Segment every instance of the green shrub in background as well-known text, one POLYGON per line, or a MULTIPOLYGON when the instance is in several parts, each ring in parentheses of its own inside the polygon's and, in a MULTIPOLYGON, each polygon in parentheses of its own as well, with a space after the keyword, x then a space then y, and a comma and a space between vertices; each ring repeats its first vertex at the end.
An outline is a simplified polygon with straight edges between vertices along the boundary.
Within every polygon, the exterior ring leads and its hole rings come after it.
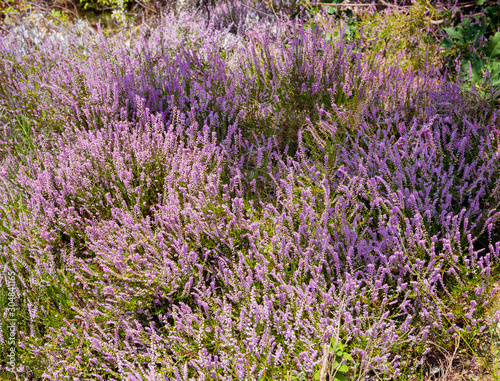
MULTIPOLYGON (((500 17, 500 5, 491 5, 483 8, 481 12, 468 17, 464 17, 460 25, 443 28, 448 36, 441 40, 441 46, 445 49, 446 65, 451 68, 450 72, 454 73, 453 66, 458 64, 459 69, 458 77, 466 87, 474 86, 484 93, 489 93, 500 86, 500 33, 499 29, 500 17)), ((482 5, 485 1, 479 0, 478 5, 482 5)))
POLYGON ((428 0, 417 0, 407 7, 388 8, 383 11, 374 11, 367 8, 362 8, 355 12, 349 9, 343 9, 337 6, 342 0, 329 0, 321 3, 327 16, 321 24, 321 18, 316 17, 321 11, 320 6, 313 6, 309 1, 306 5, 313 20, 306 26, 313 29, 321 25, 326 29, 325 34, 326 39, 330 39, 334 36, 338 36, 342 29, 344 38, 348 42, 358 41, 371 54, 382 53, 386 64, 391 65, 398 63, 403 67, 412 70, 424 69, 426 61, 440 68, 439 48, 438 39, 434 34, 438 29, 437 25, 445 12, 437 10, 428 0), (338 23, 330 23, 332 18, 338 19, 338 23))
POLYGON ((398 62, 404 67, 411 70, 418 70, 425 67, 426 61, 439 67, 439 57, 438 53, 439 47, 432 33, 436 23, 443 17, 443 12, 438 10, 427 0, 416 0, 410 7, 394 9, 389 8, 385 11, 365 15, 359 24, 365 31, 367 40, 376 39, 369 50, 382 53, 388 65, 398 62))
MULTIPOLYGON (((113 9, 122 10, 126 8, 128 1, 126 0, 79 0, 79 6, 85 10, 90 9, 94 10, 113 9)), ((148 0, 145 1, 148 2, 148 0)))
POLYGON ((339 22, 335 23, 334 30, 328 30, 324 37, 329 41, 333 35, 337 36, 340 32, 341 29, 344 34, 344 39, 348 42, 354 41, 359 35, 359 24, 361 20, 360 16, 356 14, 350 9, 342 9, 336 5, 342 5, 343 0, 326 0, 320 3, 320 5, 312 3, 310 0, 306 0, 301 3, 312 20, 305 25, 305 29, 317 29, 322 24, 328 23, 332 18, 339 22), (321 17, 321 11, 326 11, 326 19, 321 17))

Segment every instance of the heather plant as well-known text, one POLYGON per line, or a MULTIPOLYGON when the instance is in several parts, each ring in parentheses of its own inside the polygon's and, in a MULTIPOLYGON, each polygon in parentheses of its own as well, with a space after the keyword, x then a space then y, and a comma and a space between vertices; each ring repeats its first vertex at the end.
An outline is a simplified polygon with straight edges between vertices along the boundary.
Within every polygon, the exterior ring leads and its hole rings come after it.
POLYGON ((387 64, 391 67, 396 61, 402 67, 415 71, 424 69, 430 63, 438 69, 440 65, 437 39, 435 35, 437 30, 436 23, 440 23, 445 15, 443 11, 434 7, 429 1, 413 1, 410 6, 405 8, 391 7, 382 12, 373 12, 361 18, 360 26, 367 34, 366 39, 375 39, 368 50, 382 53, 387 64))
POLYGON ((459 338, 468 352, 477 355, 476 338, 496 324, 485 316, 492 303, 491 287, 498 279, 500 240, 498 234, 500 194, 498 112, 465 93, 428 65, 418 72, 384 62, 381 52, 370 53, 340 36, 326 42, 321 31, 305 31, 300 20, 254 23, 242 16, 236 29, 223 20, 229 9, 218 8, 209 22, 194 15, 164 15, 157 28, 145 28, 129 41, 107 38, 101 33, 89 37, 85 44, 71 35, 63 42, 46 41, 35 48, 10 37, 0 41, 0 67, 5 79, 0 85, 1 126, 0 203, 1 286, 0 366, 9 375, 7 356, 14 349, 18 376, 54 379, 229 379, 360 380, 369 377, 404 379, 407 374, 421 372, 432 342, 449 349, 459 338), (11 345, 9 293, 13 295, 16 345, 11 345))
POLYGON ((366 16, 366 12, 363 11, 354 13, 351 9, 347 9, 343 8, 349 4, 343 4, 343 1, 334 1, 330 0, 320 3, 308 1, 303 1, 305 17, 308 22, 304 26, 305 29, 310 30, 325 29, 325 39, 331 40, 333 36, 339 36, 340 33, 347 42, 353 42, 359 36, 359 24, 363 16, 366 16))
MULTIPOLYGON (((352 173, 361 173, 374 187, 364 198, 373 207, 381 202, 380 197, 393 196, 402 218, 406 221, 399 234, 411 225, 417 215, 423 218, 418 224, 427 237, 420 244, 427 242, 452 256, 454 244, 458 249, 469 246, 469 252, 479 253, 498 239, 493 232, 498 215, 493 213, 498 207, 498 187, 499 182, 496 158, 488 153, 498 151, 494 120, 490 122, 486 139, 476 140, 480 136, 471 131, 478 125, 463 120, 461 125, 452 122, 450 128, 444 126, 452 121, 449 115, 444 120, 432 110, 432 121, 414 122, 425 128, 417 130, 407 127, 397 119, 387 120, 383 123, 378 122, 379 129, 366 146, 359 141, 372 133, 369 125, 362 126, 365 130, 358 130, 344 141, 344 146, 332 145, 331 140, 321 138, 319 129, 309 128, 314 141, 318 142, 325 152, 336 158, 340 155, 345 156, 343 163, 352 162, 352 173), (468 163, 479 157, 484 157, 486 162, 480 165, 482 172, 467 178, 472 168, 468 163), (430 203, 423 199, 431 194, 440 194, 443 198, 430 203), (428 159, 413 157, 405 153, 409 150, 414 153, 430 155, 428 159), (481 216, 475 214, 486 204, 489 212, 481 216), (429 163, 429 174, 425 174, 423 163, 429 163), (460 167, 466 170, 466 174, 452 174, 456 170, 461 171, 460 167), (463 145, 461 149, 453 148, 453 141, 463 145), (420 134, 426 138, 416 138, 420 143, 412 139, 420 134), (380 150, 390 149, 386 157, 380 150), (463 156, 457 157, 456 152, 463 152, 463 156), (473 150, 472 146, 479 148, 480 152, 473 150), (373 203, 372 196, 379 200, 373 203), (381 189, 375 184, 383 184, 381 189), (467 149, 468 142, 473 145, 467 149), (382 176, 385 170, 388 176, 382 176), (415 187, 419 181, 422 185, 415 187), (466 194, 472 198, 465 199, 466 194), (487 198, 482 201, 483 194, 487 198)), ((446 270, 440 277, 442 284, 454 284, 454 295, 448 301, 453 313, 449 316, 464 316, 455 306, 455 297, 462 297, 478 287, 476 281, 469 277, 466 282, 449 278, 456 272, 454 265, 460 267, 464 273, 472 274, 463 267, 464 262, 452 264, 434 264, 434 269, 441 267, 446 270)), ((320 126, 324 134, 335 134, 338 128, 330 122, 320 126)), ((372 217, 380 224, 389 209, 383 207, 372 217)), ((452 102, 449 96, 451 89, 444 89, 445 95, 434 97, 434 105, 439 104, 436 100, 445 96, 452 102)), ((416 251, 410 257, 423 259, 422 264, 435 261, 420 256, 416 251)), ((452 325, 451 333, 456 334, 458 330, 442 310, 446 322, 452 325)), ((485 258, 476 254, 479 263, 485 258)), ((436 302, 438 293, 431 297, 436 302)), ((428 288, 427 293, 432 296, 432 291, 428 288)), ((455 85, 455 94, 460 89, 455 85)), ((405 252, 406 243, 402 243, 405 252)), ((466 259, 465 266, 470 265, 466 259)), ((407 239, 400 235, 400 239, 407 239)))
POLYGON ((426 75, 418 76, 410 72, 405 72, 395 67, 387 68, 382 64, 383 58, 381 54, 371 56, 360 51, 354 43, 347 44, 342 37, 333 42, 323 40, 321 31, 301 31, 291 39, 273 44, 268 40, 264 40, 263 49, 253 49, 247 71, 252 73, 252 90, 257 93, 249 95, 255 105, 251 110, 246 109, 245 117, 251 126, 257 125, 259 132, 276 134, 280 147, 289 146, 293 151, 296 147, 297 131, 311 121, 318 121, 324 110, 333 107, 338 109, 338 116, 344 118, 354 129, 362 119, 370 118, 370 113, 391 113, 397 110, 410 120, 426 102, 424 94, 439 82, 428 67, 426 75), (269 97, 256 102, 254 100, 268 89, 270 93, 269 97))
POLYGON ((376 11, 375 3, 370 7, 361 6, 356 8, 355 4, 345 4, 341 1, 330 1, 320 3, 321 7, 311 2, 306 2, 310 17, 307 27, 321 30, 327 40, 340 36, 349 42, 357 42, 357 49, 365 51, 371 54, 381 54, 383 58, 383 64, 391 67, 396 64, 403 69, 408 69, 412 71, 423 70, 431 64, 438 68, 443 65, 439 49, 439 25, 449 18, 449 12, 435 7, 427 1, 415 1, 405 7, 384 3, 384 11, 376 11))

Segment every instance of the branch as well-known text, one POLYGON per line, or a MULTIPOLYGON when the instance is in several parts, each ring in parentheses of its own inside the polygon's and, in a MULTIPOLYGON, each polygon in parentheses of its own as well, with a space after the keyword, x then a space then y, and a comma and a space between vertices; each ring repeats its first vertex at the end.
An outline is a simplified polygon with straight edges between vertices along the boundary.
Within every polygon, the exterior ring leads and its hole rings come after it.
POLYGON ((359 3, 360 4, 352 3, 344 3, 346 4, 338 3, 334 4, 324 3, 315 3, 314 5, 330 6, 339 7, 356 6, 367 7, 381 5, 383 4, 379 4, 371 3, 373 4, 359 3))

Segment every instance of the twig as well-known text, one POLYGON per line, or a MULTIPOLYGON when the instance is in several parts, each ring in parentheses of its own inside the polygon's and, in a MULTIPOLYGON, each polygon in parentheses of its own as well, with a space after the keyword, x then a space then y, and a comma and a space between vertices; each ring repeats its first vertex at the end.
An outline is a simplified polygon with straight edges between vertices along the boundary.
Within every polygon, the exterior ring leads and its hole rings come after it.
MULTIPOLYGON (((50 12, 52 8, 56 7, 64 10, 72 14, 78 18, 79 18, 79 15, 65 7, 63 7, 57 4, 54 4, 50 6, 45 6, 40 3, 36 3, 31 1, 26 1, 27 4, 31 5, 40 9, 46 12, 50 12)), ((73 4, 75 7, 76 12, 77 10, 77 9, 75 5, 73 4)))
POLYGON ((57 4, 53 4, 52 7, 55 7, 63 9, 67 12, 68 12, 76 16, 77 17, 81 17, 78 14, 68 9, 57 4))
POLYGON ((459 9, 460 8, 467 8, 476 6, 476 5, 475 3, 470 3, 472 4, 460 5, 459 9))
MULTIPOLYGON (((36 7, 37 7, 41 10, 46 11, 45 16, 48 15, 52 17, 52 18, 56 20, 66 28, 70 33, 74 34, 74 33, 64 22, 54 15, 52 14, 51 9, 48 8, 36 3, 30 2, 27 3, 33 5, 36 7)), ((65 8, 59 6, 59 7, 68 11, 72 13, 77 17, 79 16, 73 12, 68 10, 65 8)), ((60 28, 59 26, 58 31, 60 28)))
POLYGON ((145 4, 138 0, 135 0, 137 3, 146 9, 151 11, 155 13, 156 14, 158 14, 158 11, 155 10, 146 6, 145 4))
POLYGON ((389 7, 393 7, 399 9, 406 9, 406 7, 393 4, 391 4, 387 2, 384 0, 378 0, 379 2, 385 6, 389 7))
POLYGON ((250 6, 246 4, 242 3, 241 4, 241 5, 262 14, 268 16, 268 17, 272 17, 274 16, 270 14, 257 9, 250 6))
POLYGON ((32 36, 33 38, 33 43, 37 38, 37 37, 32 30, 24 20, 24 16, 23 15, 19 15, 19 18, 22 23, 32 36))
POLYGON ((373 3, 369 4, 361 3, 355 4, 357 3, 344 3, 346 4, 339 3, 335 4, 321 3, 315 3, 315 5, 329 6, 340 7, 356 6, 357 7, 371 7, 371 6, 375 7, 378 5, 386 5, 384 4, 377 4, 373 3))
POLYGON ((446 21, 443 19, 439 19, 441 20, 430 20, 429 22, 433 25, 440 25, 444 23, 446 21))
POLYGON ((61 20, 55 16, 49 11, 48 12, 47 10, 46 15, 52 16, 51 17, 58 21, 72 34, 74 34, 74 31, 73 31, 61 20))
POLYGON ((0 28, 4 30, 5 32, 10 33, 10 31, 2 24, 0 24, 0 28))

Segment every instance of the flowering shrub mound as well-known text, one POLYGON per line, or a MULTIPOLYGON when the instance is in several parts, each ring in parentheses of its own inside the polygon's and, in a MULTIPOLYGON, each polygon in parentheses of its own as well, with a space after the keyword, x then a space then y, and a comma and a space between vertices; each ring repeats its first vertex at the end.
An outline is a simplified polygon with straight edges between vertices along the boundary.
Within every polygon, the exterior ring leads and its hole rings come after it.
POLYGON ((0 364, 4 373, 50 379, 145 380, 258 380, 322 378, 327 366, 350 380, 373 376, 400 380, 417 371, 434 344, 449 348, 459 336, 472 352, 478 336, 495 322, 486 313, 492 301, 491 285, 498 278, 500 191, 498 117, 496 111, 470 99, 431 68, 416 73, 382 65, 380 55, 366 54, 343 40, 325 41, 319 32, 304 32, 298 23, 238 25, 242 33, 213 24, 184 15, 179 19, 166 15, 158 27, 145 32, 129 43, 89 35, 88 40, 26 47, 22 40, 0 41, 0 92, 1 120, 0 149, 0 232, 2 275, 2 300, 0 364))

